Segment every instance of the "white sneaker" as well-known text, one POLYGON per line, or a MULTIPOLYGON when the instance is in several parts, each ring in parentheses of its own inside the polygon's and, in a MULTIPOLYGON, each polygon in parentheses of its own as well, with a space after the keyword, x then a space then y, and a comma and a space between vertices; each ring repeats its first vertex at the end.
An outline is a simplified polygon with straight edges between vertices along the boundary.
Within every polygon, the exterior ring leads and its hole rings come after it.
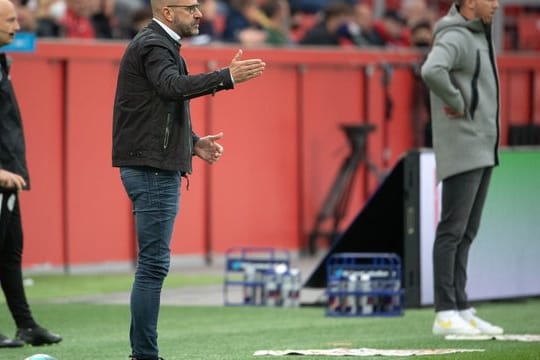
POLYGON ((481 319, 475 315, 476 313, 475 308, 470 308, 466 310, 459 311, 459 315, 473 327, 479 330, 482 334, 489 335, 500 335, 504 332, 503 328, 494 325, 486 321, 481 319))
POLYGON ((458 311, 454 310, 449 310, 447 311, 440 311, 436 313, 436 315, 432 330, 434 335, 446 335, 450 334, 461 335, 481 335, 481 331, 474 327, 468 322, 463 319, 460 315, 458 311))

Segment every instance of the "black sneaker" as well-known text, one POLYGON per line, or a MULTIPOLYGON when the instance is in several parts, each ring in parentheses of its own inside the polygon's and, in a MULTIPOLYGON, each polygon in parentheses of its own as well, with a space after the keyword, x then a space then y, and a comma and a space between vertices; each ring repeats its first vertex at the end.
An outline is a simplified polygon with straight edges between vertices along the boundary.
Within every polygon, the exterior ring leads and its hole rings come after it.
POLYGON ((15 339, 20 340, 27 344, 34 346, 48 345, 58 343, 62 340, 62 337, 56 334, 52 333, 46 329, 39 326, 32 328, 19 328, 16 334, 15 339))
POLYGON ((26 344, 22 341, 17 339, 11 339, 6 336, 2 334, 0 334, 0 348, 13 348, 22 347, 26 344))
MULTIPOLYGON (((131 360, 154 360, 152 359, 140 359, 136 358, 132 355, 130 355, 129 358, 131 360)), ((165 360, 161 357, 159 357, 155 360, 165 360)))

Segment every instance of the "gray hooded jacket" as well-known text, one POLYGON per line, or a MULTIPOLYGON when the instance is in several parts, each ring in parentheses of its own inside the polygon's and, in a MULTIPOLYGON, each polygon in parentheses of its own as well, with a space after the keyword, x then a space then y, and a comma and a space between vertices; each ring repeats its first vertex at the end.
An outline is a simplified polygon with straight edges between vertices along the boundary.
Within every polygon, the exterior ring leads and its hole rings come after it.
POLYGON ((499 119, 499 83, 494 48, 489 29, 479 19, 467 20, 460 14, 455 4, 446 16, 435 24, 433 47, 422 67, 421 75, 431 93, 433 139, 437 168, 437 176, 439 181, 456 174, 483 167, 498 165, 499 119), (458 118, 449 118, 444 111, 444 106, 465 115, 458 118))

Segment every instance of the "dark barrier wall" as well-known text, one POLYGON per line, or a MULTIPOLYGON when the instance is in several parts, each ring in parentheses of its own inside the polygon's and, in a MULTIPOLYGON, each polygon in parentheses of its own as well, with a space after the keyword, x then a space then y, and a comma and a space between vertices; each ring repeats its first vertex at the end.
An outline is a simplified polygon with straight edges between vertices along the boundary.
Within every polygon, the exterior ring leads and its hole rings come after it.
MULTIPOLYGON (((368 155, 379 171, 390 169, 403 153, 413 147, 413 123, 411 108, 414 76, 412 70, 419 58, 417 53, 303 49, 299 50, 245 49, 245 57, 262 57, 267 63, 267 70, 262 78, 238 86, 235 90, 191 101, 195 130, 200 134, 224 132, 225 155, 219 163, 211 167, 196 161, 189 191, 182 185, 181 213, 176 226, 172 246, 173 254, 202 256, 223 253, 232 246, 271 246, 295 250, 304 249, 317 213, 349 148, 345 137, 338 125, 344 123, 372 123, 377 129, 368 137, 368 155), (386 93, 391 100, 391 109, 385 99, 386 93)), ((13 79, 22 111, 27 138, 27 149, 33 189, 21 196, 25 234, 25 264, 27 268, 48 265, 56 267, 131 261, 135 253, 133 221, 129 202, 122 188, 117 170, 110 166, 113 99, 119 62, 126 43, 71 43, 39 42, 36 54, 13 54, 13 79)), ((510 55, 500 58, 503 106, 503 144, 506 140, 508 124, 540 123, 540 61, 537 54, 526 55, 510 55)), ((237 48, 199 48, 187 46, 182 48, 192 74, 228 65, 237 48)), ((376 174, 363 166, 359 169, 343 228, 348 224, 377 185, 376 174)))

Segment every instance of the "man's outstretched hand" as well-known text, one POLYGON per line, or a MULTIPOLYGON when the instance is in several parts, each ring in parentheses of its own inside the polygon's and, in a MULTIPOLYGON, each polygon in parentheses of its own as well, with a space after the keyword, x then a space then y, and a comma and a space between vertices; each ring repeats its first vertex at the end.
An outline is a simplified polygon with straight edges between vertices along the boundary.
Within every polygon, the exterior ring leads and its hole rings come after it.
POLYGON ((262 75, 266 65, 261 59, 249 59, 243 60, 241 59, 243 52, 240 48, 229 65, 229 69, 234 82, 239 83, 244 82, 259 76, 262 75))

